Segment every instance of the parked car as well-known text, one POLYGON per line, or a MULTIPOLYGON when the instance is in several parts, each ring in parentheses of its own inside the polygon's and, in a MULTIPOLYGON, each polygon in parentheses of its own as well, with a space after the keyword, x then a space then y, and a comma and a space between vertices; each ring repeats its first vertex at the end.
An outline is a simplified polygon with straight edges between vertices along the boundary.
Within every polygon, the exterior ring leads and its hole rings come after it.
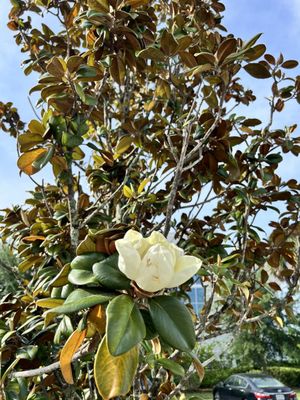
POLYGON ((248 374, 245 373, 241 374, 236 374, 229 377, 225 382, 221 382, 216 385, 213 390, 213 396, 214 400, 281 400, 297 400, 297 395, 292 389, 286 386, 276 379, 270 376, 262 374, 248 374))

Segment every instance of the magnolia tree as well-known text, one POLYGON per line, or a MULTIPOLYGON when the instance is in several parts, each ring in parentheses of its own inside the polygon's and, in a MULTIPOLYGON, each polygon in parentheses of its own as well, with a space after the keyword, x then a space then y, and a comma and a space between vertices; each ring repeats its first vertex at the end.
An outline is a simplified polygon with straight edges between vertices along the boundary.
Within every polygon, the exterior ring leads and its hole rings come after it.
POLYGON ((229 34, 221 23, 224 5, 217 0, 158 1, 144 0, 13 0, 8 24, 24 57, 24 72, 35 76, 38 82, 30 91, 37 99, 34 119, 25 124, 11 103, 0 103, 1 129, 16 138, 19 168, 25 180, 28 175, 35 185, 24 205, 4 210, 1 218, 2 238, 17 253, 23 280, 18 292, 3 297, 1 304, 1 389, 3 399, 173 399, 185 389, 188 377, 196 370, 200 383, 209 360, 198 361, 196 344, 227 332, 236 333, 243 327, 254 328, 266 315, 282 326, 282 312, 292 318, 294 296, 299 280, 299 257, 298 253, 300 185, 294 178, 286 181, 276 173, 286 154, 299 156, 300 138, 295 135, 296 126, 274 127, 274 114, 284 112, 285 102, 300 101, 300 78, 288 72, 299 63, 268 54, 258 35, 246 42, 229 34), (255 94, 242 86, 241 72, 250 74, 253 79, 265 79, 271 84, 265 109, 266 122, 240 115, 240 104, 255 107, 255 94), (192 308, 190 296, 193 283, 201 284, 207 295, 200 313, 192 308), (269 209, 278 214, 267 235, 257 222, 269 209), (54 179, 48 184, 44 183, 43 172, 52 170, 54 179), (272 294, 268 309, 264 309, 263 296, 272 294))

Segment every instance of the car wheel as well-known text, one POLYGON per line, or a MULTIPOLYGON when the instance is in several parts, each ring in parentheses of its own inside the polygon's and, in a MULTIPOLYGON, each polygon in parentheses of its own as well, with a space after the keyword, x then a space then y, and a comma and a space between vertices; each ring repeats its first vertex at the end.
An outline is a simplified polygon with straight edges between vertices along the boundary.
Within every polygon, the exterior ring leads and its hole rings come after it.
POLYGON ((215 392, 214 395, 214 400, 221 400, 220 393, 219 392, 215 392))

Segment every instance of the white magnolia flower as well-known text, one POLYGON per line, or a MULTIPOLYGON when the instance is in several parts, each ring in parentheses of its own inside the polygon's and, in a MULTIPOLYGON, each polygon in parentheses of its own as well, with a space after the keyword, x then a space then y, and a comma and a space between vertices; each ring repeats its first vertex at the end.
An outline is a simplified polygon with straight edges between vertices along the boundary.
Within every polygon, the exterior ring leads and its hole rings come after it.
POLYGON ((129 230, 122 239, 116 240, 116 247, 119 254, 119 268, 129 279, 134 280, 141 289, 150 292, 155 292, 167 288, 177 287, 192 277, 198 271, 202 264, 202 261, 196 257, 184 255, 184 251, 174 244, 169 242, 163 235, 158 232, 153 232, 148 238, 144 238, 140 233, 133 230, 129 230))

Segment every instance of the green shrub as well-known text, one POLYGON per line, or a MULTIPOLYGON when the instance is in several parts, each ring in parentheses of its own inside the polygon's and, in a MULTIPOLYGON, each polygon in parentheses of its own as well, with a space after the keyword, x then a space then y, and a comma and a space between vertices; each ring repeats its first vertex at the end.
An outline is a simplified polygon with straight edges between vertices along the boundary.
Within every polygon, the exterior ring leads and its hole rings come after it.
POLYGON ((280 367, 276 366, 277 367, 267 367, 266 371, 271 375, 281 381, 285 384, 292 387, 300 387, 300 368, 290 367, 283 367, 285 366, 280 367))
POLYGON ((13 254, 8 247, 0 246, 0 296, 16 291, 19 283, 19 272, 16 266, 17 264, 17 259, 13 254))
POLYGON ((236 372, 236 370, 227 368, 223 368, 225 369, 220 369, 216 370, 212 369, 207 369, 205 375, 205 376, 201 384, 202 387, 212 387, 218 383, 218 382, 226 380, 228 377, 236 372))
MULTIPOLYGON (((205 370, 205 375, 203 380, 201 384, 201 388, 210 388, 214 386, 219 382, 221 381, 225 381, 230 375, 237 373, 245 372, 249 369, 247 368, 224 368, 221 367, 217 368, 210 368, 205 370)), ((196 373, 190 377, 190 378, 188 386, 196 389, 199 388, 199 379, 196 373)))

